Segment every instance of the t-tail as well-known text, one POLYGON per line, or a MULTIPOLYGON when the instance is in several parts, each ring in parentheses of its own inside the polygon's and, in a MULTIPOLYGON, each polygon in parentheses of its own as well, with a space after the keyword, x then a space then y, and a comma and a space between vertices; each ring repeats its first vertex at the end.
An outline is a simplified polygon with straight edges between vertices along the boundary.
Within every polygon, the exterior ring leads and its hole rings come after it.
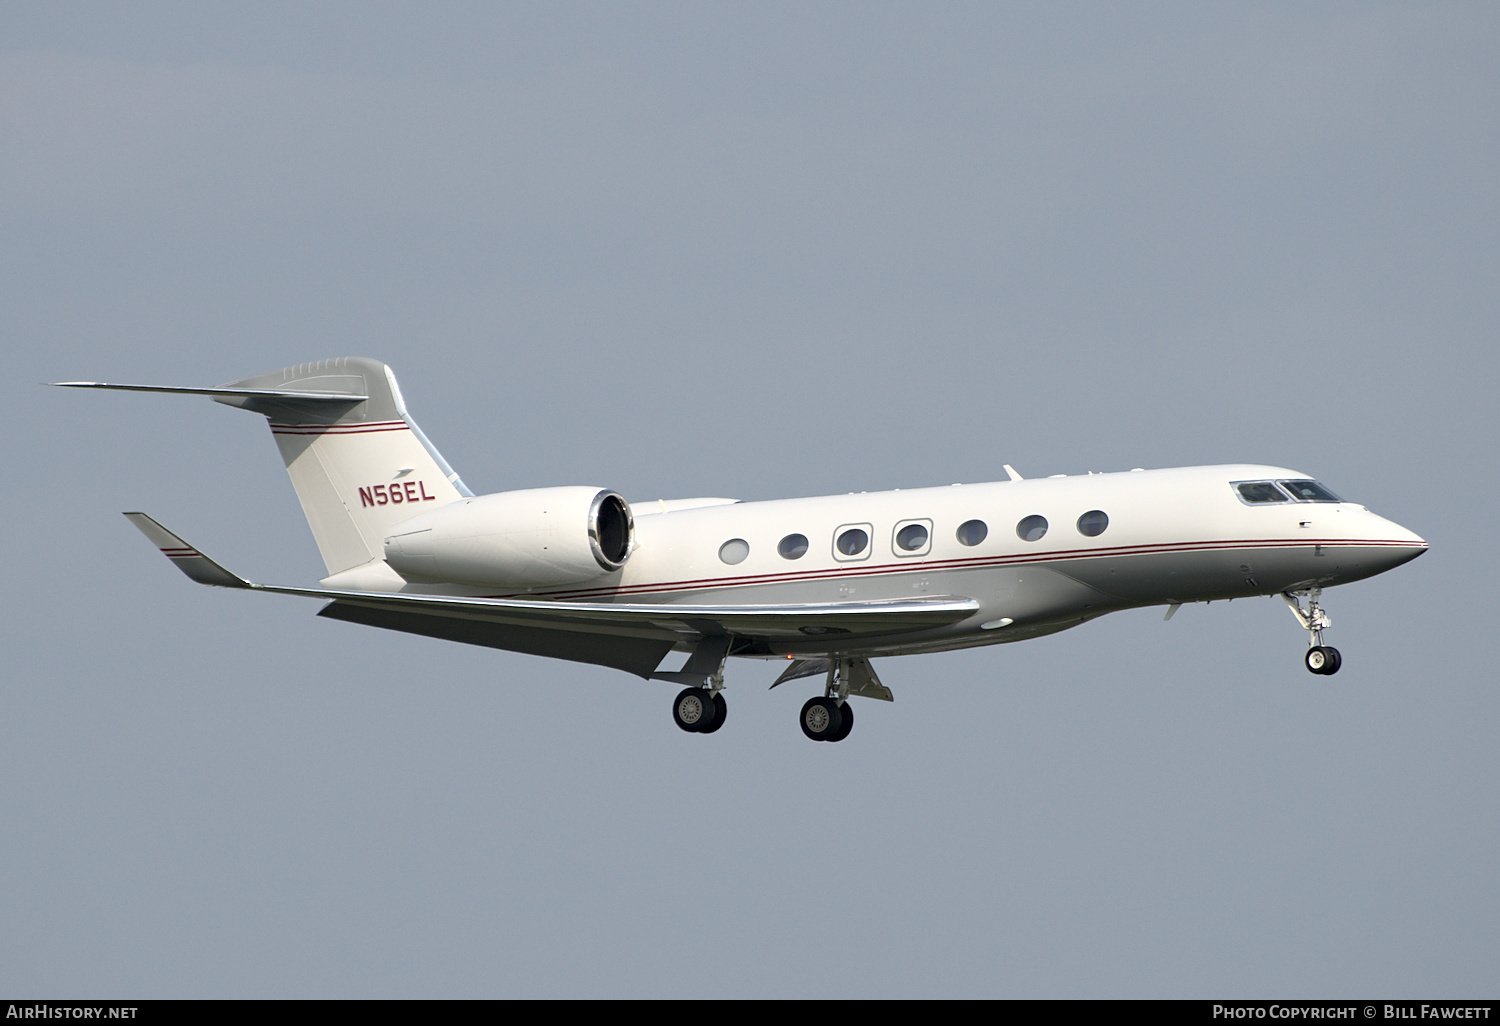
POLYGON ((472 494, 407 413, 395 376, 387 366, 374 359, 350 357, 301 364, 212 388, 128 385, 87 382, 63 382, 65 386, 206 395, 219 402, 266 416, 330 577, 368 565, 373 569, 384 567, 384 541, 391 525, 472 494))

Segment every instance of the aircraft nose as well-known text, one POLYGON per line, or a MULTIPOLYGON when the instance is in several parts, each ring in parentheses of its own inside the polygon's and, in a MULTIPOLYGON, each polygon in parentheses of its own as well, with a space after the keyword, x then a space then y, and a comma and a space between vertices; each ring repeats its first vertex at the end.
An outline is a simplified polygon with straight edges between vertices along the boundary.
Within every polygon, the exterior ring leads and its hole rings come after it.
POLYGON ((1376 528, 1372 533, 1372 539, 1380 548, 1382 555, 1382 571, 1390 569, 1412 560, 1427 550, 1428 544, 1423 538, 1407 528, 1371 513, 1376 528))
POLYGON ((1392 525, 1396 527, 1399 533, 1399 540, 1407 544, 1413 545, 1425 550, 1428 544, 1423 538, 1406 528, 1399 525, 1392 525))
POLYGON ((1403 526, 1374 514, 1369 514, 1375 522, 1380 540, 1399 545, 1413 546, 1423 549, 1427 548, 1427 542, 1414 532, 1403 526))

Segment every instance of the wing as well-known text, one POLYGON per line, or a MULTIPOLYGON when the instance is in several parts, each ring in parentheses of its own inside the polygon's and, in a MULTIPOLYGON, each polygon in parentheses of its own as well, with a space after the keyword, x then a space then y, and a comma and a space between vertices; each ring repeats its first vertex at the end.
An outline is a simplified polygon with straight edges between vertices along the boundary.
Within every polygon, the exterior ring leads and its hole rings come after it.
POLYGON ((671 648, 717 635, 764 643, 833 635, 850 640, 930 629, 960 621, 976 612, 979 604, 970 598, 950 597, 814 604, 713 606, 664 604, 579 603, 400 593, 367 592, 260 585, 233 574, 143 513, 133 512, 124 515, 192 580, 202 584, 328 599, 321 616, 474 644, 610 666, 648 677, 671 648))

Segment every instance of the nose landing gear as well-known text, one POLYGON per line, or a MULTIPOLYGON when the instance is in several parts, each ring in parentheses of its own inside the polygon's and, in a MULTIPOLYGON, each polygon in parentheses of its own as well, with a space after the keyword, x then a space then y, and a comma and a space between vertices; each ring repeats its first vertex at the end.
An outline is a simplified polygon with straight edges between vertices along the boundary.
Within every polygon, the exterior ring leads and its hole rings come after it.
POLYGON ((1330 646, 1315 646, 1308 649, 1303 660, 1309 671, 1316 674, 1329 675, 1336 673, 1341 664, 1341 657, 1338 650, 1330 646))
POLYGON ((1321 589, 1315 586, 1304 590, 1282 593, 1282 597, 1295 617, 1310 636, 1310 646, 1305 654, 1304 663, 1310 672, 1322 675, 1331 675, 1338 672, 1341 665, 1341 655, 1337 649, 1323 644, 1322 631, 1331 626, 1331 621, 1321 607, 1319 600, 1321 589), (1307 596, 1308 606, 1304 611, 1299 598, 1302 594, 1307 596))

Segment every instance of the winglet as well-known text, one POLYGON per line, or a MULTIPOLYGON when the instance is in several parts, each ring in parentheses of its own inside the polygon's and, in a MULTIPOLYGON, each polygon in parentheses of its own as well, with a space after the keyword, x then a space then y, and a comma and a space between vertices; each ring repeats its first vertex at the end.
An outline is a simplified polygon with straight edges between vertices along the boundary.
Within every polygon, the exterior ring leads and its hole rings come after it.
POLYGON ((228 571, 143 512, 127 512, 122 514, 171 560, 190 579, 200 584, 238 588, 255 588, 253 584, 228 571))
POLYGON ((1019 481, 1024 479, 1013 467, 1008 464, 1004 464, 1002 469, 1005 471, 1010 481, 1019 481))

